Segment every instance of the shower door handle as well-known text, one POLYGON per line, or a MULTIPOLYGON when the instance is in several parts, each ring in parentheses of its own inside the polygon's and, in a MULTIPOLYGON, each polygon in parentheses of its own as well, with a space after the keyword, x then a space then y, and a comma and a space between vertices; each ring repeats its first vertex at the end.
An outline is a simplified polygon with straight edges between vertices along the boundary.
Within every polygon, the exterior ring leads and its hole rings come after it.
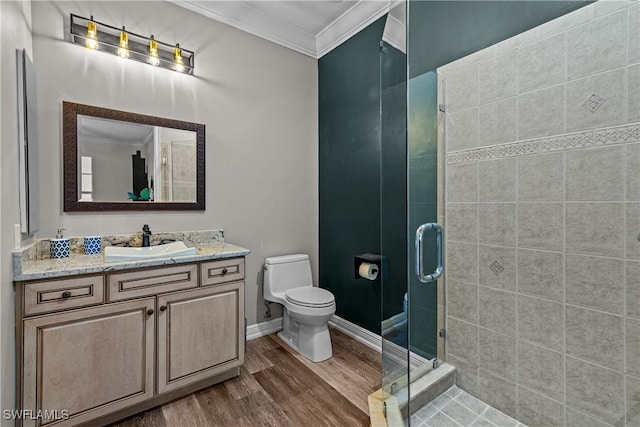
POLYGON ((419 281, 425 283, 436 281, 442 274, 444 269, 443 264, 442 235, 442 227, 437 223, 426 223, 421 225, 417 228, 415 240, 416 266, 416 275, 419 281), (434 273, 424 275, 423 249, 423 238, 426 230, 436 230, 436 243, 437 255, 436 253, 437 263, 434 273))

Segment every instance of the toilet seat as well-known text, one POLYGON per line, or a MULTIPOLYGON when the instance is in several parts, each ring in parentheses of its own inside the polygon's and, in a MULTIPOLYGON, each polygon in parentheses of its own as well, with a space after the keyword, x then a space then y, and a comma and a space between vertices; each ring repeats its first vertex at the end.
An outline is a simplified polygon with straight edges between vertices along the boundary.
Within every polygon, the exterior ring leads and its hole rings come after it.
POLYGON ((314 308, 324 308, 332 306, 335 302, 333 294, 325 289, 309 286, 300 287, 287 290, 286 297, 287 302, 299 306, 314 308))

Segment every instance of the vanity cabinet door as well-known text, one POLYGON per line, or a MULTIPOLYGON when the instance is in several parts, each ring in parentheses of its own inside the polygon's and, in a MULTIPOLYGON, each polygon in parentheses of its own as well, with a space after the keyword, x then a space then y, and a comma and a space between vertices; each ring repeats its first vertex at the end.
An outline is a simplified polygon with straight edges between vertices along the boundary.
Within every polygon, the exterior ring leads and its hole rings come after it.
POLYGON ((24 343, 23 362, 23 409, 58 411, 58 415, 63 415, 62 411, 68 411, 69 419, 57 421, 43 420, 25 420, 24 425, 76 425, 110 413, 153 397, 155 342, 155 297, 138 300, 29 318, 23 322, 24 343))
POLYGON ((158 393, 163 393, 201 380, 241 365, 244 360, 244 282, 235 282, 229 284, 158 296, 158 393))

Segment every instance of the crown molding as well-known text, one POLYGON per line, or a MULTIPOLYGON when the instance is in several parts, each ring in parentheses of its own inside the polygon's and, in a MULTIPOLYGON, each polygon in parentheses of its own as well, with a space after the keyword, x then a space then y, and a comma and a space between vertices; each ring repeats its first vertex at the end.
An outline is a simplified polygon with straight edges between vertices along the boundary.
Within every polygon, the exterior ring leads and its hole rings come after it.
POLYGON ((389 13, 387 20, 384 33, 382 39, 390 45, 402 52, 402 53, 406 53, 406 27, 404 23, 394 16, 389 13))
POLYGON ((143 142, 137 143, 127 140, 115 139, 108 139, 100 137, 90 137, 85 136, 78 138, 80 144, 97 144, 103 146, 107 145, 127 147, 128 148, 134 147, 135 148, 146 147, 148 144, 148 142, 143 142))
POLYGON ((353 36, 388 12, 390 8, 390 1, 378 1, 360 0, 360 1, 316 35, 316 58, 320 58, 353 36))
POLYGON ((280 20, 255 9, 243 2, 222 2, 212 1, 206 3, 206 8, 194 0, 167 0, 170 2, 199 14, 275 43, 316 59, 324 55, 388 12, 390 8, 390 1, 384 0, 360 0, 316 35, 301 29, 287 22, 280 20))
POLYGON ((212 19, 229 25, 246 32, 309 56, 316 58, 316 40, 314 35, 256 10, 241 2, 219 2, 215 1, 207 2, 207 9, 192 0, 167 0, 172 3, 212 19), (243 17, 240 19, 234 19, 229 16, 243 17))

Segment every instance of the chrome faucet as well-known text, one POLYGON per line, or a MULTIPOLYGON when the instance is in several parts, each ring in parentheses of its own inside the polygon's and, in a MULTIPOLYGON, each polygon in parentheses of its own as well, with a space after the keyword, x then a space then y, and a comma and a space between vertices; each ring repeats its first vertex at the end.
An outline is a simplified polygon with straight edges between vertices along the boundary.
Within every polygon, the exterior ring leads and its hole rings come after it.
POLYGON ((143 228, 142 229, 143 233, 142 238, 142 247, 149 247, 150 245, 150 237, 152 233, 151 232, 148 224, 144 224, 143 228))

